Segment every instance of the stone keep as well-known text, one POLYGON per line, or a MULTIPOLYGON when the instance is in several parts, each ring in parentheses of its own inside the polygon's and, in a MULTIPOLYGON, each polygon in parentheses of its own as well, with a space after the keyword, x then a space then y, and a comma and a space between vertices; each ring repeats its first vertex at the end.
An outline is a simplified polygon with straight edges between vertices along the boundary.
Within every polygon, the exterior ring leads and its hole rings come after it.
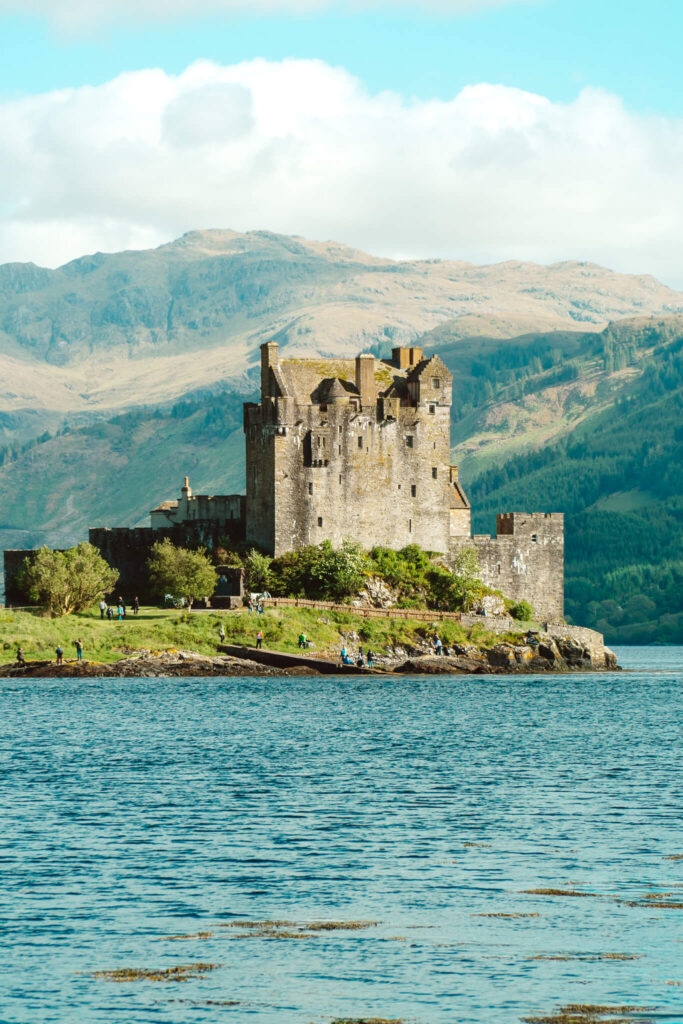
POLYGON ((457 479, 457 469, 450 466, 450 416, 452 377, 439 357, 424 358, 420 348, 394 348, 391 361, 378 360, 364 353, 353 359, 279 359, 278 344, 271 342, 261 346, 261 402, 245 404, 244 426, 246 437, 246 538, 275 555, 328 539, 336 546, 349 538, 368 548, 380 544, 399 549, 411 543, 448 555, 451 537, 470 534, 470 507, 457 479))

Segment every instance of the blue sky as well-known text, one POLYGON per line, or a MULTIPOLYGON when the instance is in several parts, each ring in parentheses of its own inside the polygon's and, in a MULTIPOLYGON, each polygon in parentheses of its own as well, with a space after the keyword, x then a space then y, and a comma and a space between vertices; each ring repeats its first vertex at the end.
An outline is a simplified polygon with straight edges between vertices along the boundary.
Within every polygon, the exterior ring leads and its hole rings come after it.
POLYGON ((683 286, 679 241, 683 233, 683 123, 679 52, 683 29, 683 4, 669 0, 459 0, 425 0, 412 6, 387 0, 355 0, 343 7, 330 0, 247 0, 210 0, 0 0, 0 262, 26 259, 53 266, 86 252, 157 245, 193 228, 265 229, 345 242, 383 256, 459 258, 475 262, 589 260, 628 272, 651 272, 668 283, 683 286))
POLYGON ((440 15, 431 11, 388 6, 368 12, 278 16, 244 14, 177 18, 170 22, 153 20, 89 27, 73 32, 60 30, 39 15, 0 14, 0 90, 4 96, 45 91, 54 88, 101 83, 122 71, 157 66, 176 73, 201 56, 226 64, 263 56, 275 60, 287 57, 316 58, 345 67, 375 91, 386 88, 421 97, 451 97, 465 85, 483 81, 519 87, 559 101, 569 101, 583 85, 601 86, 620 95, 632 110, 681 114, 680 44, 683 37, 683 5, 673 0, 620 0, 537 0, 465 14, 440 15))

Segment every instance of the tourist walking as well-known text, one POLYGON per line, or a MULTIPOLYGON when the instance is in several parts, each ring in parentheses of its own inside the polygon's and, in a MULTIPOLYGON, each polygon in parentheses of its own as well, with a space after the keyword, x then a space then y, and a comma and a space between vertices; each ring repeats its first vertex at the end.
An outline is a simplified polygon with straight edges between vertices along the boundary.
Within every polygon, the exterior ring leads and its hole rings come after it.
POLYGON ((226 638, 226 634, 222 622, 219 627, 219 638, 221 643, 224 643, 226 638))
POLYGON ((257 613, 259 617, 263 614, 263 607, 261 603, 259 602, 257 606, 257 613))
POLYGON ((372 650, 370 649, 367 653, 366 657, 367 661, 367 667, 371 669, 373 668, 373 663, 374 655, 372 650))
POLYGON ((125 615, 125 608, 120 602, 117 607, 117 615, 118 621, 122 621, 125 615))
POLYGON ((102 599, 99 604, 100 615, 101 619, 104 619, 107 609, 107 605, 106 600, 102 599))
POLYGON ((25 667, 26 663, 23 651, 23 649, 20 645, 17 649, 17 656, 16 654, 17 665, 20 667, 25 667))
POLYGON ((248 605, 248 611, 250 614, 252 613, 254 608, 253 603, 251 600, 249 600, 248 605))
POLYGON ((256 645, 257 649, 261 649, 263 641, 263 634, 261 630, 259 630, 256 635, 256 645))
POLYGON ((434 644, 435 653, 438 657, 442 655, 442 643, 440 638, 438 635, 435 637, 434 644))
POLYGON ((140 606, 139 598, 135 595, 132 605, 133 612, 134 616, 137 616, 139 612, 140 606))
POLYGON ((60 665, 63 664, 63 650, 61 646, 62 645, 58 645, 56 649, 56 664, 60 665))
POLYGON ((82 643, 80 639, 73 642, 76 649, 77 660, 80 661, 82 660, 83 648, 82 643))
POLYGON ((108 605, 106 612, 107 620, 112 621, 114 617, 114 611, 112 607, 108 605))
POLYGON ((118 607, 121 612, 121 617, 125 617, 126 611, 126 607, 124 603, 123 598, 119 595, 118 602, 118 607))

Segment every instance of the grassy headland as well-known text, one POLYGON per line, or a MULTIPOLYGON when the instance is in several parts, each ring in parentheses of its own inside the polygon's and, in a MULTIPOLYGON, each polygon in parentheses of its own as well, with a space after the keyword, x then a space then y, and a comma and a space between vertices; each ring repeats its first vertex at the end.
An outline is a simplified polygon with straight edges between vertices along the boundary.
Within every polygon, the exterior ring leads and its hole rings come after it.
MULTIPOLYGON (((223 625, 227 643, 254 646, 257 630, 263 630, 265 647, 284 652, 297 652, 299 634, 303 631, 314 646, 310 653, 335 656, 348 635, 355 632, 363 645, 381 655, 389 649, 412 646, 437 632, 444 645, 471 642, 483 647, 492 646, 504 638, 477 625, 468 630, 453 621, 438 622, 436 627, 425 621, 374 617, 365 619, 360 613, 324 611, 294 607, 266 609, 261 617, 247 611, 189 611, 143 607, 137 617, 130 615, 122 621, 101 620, 97 609, 56 619, 32 612, 0 609, 0 662, 14 661, 19 644, 27 660, 54 660, 56 645, 61 644, 66 660, 75 657, 74 640, 81 639, 85 660, 113 663, 138 651, 189 650, 208 655, 216 653, 219 642, 219 626, 223 625)), ((525 632, 525 626, 519 623, 519 633, 525 632)))

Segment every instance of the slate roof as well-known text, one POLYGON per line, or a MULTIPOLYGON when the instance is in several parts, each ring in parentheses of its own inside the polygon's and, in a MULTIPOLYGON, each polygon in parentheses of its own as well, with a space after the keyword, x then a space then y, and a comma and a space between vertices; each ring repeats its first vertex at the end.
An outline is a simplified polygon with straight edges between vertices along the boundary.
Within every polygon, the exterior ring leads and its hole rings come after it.
MULTIPOLYGON (((315 403, 314 395, 323 381, 337 378, 343 385, 347 385, 347 393, 358 394, 355 384, 356 365, 354 359, 335 359, 313 358, 311 359, 284 359, 279 361, 279 367, 287 395, 292 396, 298 404, 306 405, 315 403)), ((405 378, 407 372, 399 370, 390 363, 382 360, 375 360, 375 378, 378 395, 383 394, 397 378, 405 378)))

